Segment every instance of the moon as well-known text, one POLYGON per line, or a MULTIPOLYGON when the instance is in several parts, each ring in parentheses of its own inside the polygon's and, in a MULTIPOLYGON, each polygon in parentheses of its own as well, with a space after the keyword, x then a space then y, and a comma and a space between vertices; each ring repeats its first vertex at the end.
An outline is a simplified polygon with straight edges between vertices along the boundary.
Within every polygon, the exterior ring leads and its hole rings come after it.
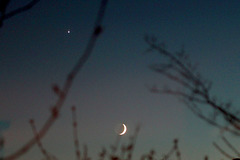
POLYGON ((119 134, 120 136, 125 134, 127 130, 127 128, 125 124, 121 124, 123 125, 123 131, 119 134))

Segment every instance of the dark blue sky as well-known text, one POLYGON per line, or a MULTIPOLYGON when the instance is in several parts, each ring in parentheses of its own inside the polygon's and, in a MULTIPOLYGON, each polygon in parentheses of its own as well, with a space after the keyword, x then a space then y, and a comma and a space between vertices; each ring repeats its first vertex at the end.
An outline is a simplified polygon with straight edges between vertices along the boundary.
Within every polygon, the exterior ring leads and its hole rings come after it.
MULTIPOLYGON (((59 119, 44 139, 43 142, 47 149, 61 159, 74 158, 72 135, 70 107, 75 104, 78 109, 79 135, 81 144, 88 144, 91 155, 95 158, 103 146, 107 147, 115 141, 115 136, 114 128, 120 123, 126 123, 129 132, 123 138, 123 142, 127 142, 128 136, 132 134, 134 128, 139 122, 143 125, 137 143, 135 158, 155 148, 159 157, 172 147, 172 140, 176 137, 180 139, 180 147, 183 158, 188 159, 200 159, 207 154, 212 159, 218 159, 222 156, 212 147, 212 140, 219 141, 218 130, 208 125, 193 115, 186 107, 173 97, 164 95, 155 95, 149 92, 144 84, 173 85, 172 83, 147 68, 149 64, 165 61, 157 54, 141 54, 148 48, 143 39, 145 34, 154 35, 161 41, 165 42, 170 51, 177 51, 184 45, 186 51, 194 62, 199 63, 199 69, 203 75, 214 82, 213 93, 224 99, 232 99, 235 106, 239 105, 240 78, 239 73, 240 63, 240 2, 231 0, 194 1, 180 0, 173 1, 153 0, 115 0, 109 2, 103 24, 104 31, 99 39, 91 57, 77 77, 70 92, 59 119)), ((99 0, 79 1, 66 1, 62 0, 54 1, 41 0, 32 10, 5 21, 0 31, 0 114, 1 120, 11 120, 11 126, 4 134, 6 141, 5 153, 10 154, 15 150, 33 134, 28 123, 29 118, 34 118, 39 129, 49 114, 49 109, 57 99, 51 90, 51 85, 57 82, 61 87, 66 76, 82 53, 92 30, 99 4, 99 0), (70 28, 71 34, 66 33, 70 28)), ((39 160, 42 156, 35 146, 23 159, 39 160)), ((14 1, 9 5, 9 11, 29 1, 14 1)))

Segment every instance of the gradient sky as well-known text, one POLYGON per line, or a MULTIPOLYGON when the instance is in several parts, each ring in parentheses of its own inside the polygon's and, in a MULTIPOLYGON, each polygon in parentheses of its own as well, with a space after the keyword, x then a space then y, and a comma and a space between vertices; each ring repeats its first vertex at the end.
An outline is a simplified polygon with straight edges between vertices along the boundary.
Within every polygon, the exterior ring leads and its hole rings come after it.
MULTIPOLYGON (((148 69, 149 65, 163 60, 157 53, 142 54, 148 48, 144 40, 144 34, 155 35, 160 41, 164 41, 170 51, 177 51, 184 45, 193 62, 199 63, 199 69, 206 78, 214 82, 213 92, 223 100, 232 99, 235 106, 239 106, 240 76, 240 0, 205 0, 197 1, 177 0, 173 1, 165 0, 111 0, 108 5, 105 18, 103 23, 104 31, 99 39, 91 57, 75 80, 63 109, 58 120, 50 130, 43 140, 43 144, 47 150, 60 159, 74 159, 74 150, 72 136, 71 113, 70 108, 73 104, 77 107, 80 142, 81 146, 86 143, 89 148, 90 156, 95 159, 103 146, 107 148, 114 143, 116 136, 114 129, 119 123, 125 123, 128 127, 128 133, 122 137, 123 144, 127 142, 129 137, 133 132, 135 126, 140 123, 142 125, 134 155, 134 159, 138 159, 143 154, 148 153, 150 149, 155 149, 159 158, 170 149, 174 138, 179 138, 179 145, 183 159, 203 159, 204 155, 209 155, 210 159, 219 159, 223 157, 212 145, 213 140, 222 145, 218 130, 196 117, 182 104, 173 96, 152 94, 147 90, 146 85, 156 84, 160 86, 173 84, 166 79, 148 69)), ((66 76, 82 53, 92 30, 100 0, 76 1, 59 0, 55 1, 41 0, 33 9, 5 21, 0 31, 0 120, 11 120, 11 126, 3 134, 6 140, 5 152, 6 156, 19 148, 32 134, 28 119, 34 118, 39 129, 50 114, 49 110, 57 98, 51 90, 51 86, 56 83, 62 86, 66 76), (71 33, 66 33, 69 28, 71 33)), ((36 146, 23 156, 20 160, 39 160, 43 157, 36 146)), ((23 5, 27 0, 18 1, 14 0, 9 6, 9 10, 23 5)), ((234 138, 234 145, 240 148, 239 138, 234 138)))

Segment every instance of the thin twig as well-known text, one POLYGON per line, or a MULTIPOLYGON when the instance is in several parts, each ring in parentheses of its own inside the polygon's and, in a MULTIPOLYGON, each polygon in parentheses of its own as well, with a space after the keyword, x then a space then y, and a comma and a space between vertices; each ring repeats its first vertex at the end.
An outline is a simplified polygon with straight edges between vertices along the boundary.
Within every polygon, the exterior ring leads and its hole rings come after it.
POLYGON ((40 139, 39 138, 37 130, 33 119, 31 119, 30 122, 31 127, 33 131, 35 138, 37 142, 37 144, 42 154, 45 156, 46 160, 50 160, 50 158, 46 150, 43 146, 40 139))
POLYGON ((80 156, 79 141, 78 136, 77 123, 76 112, 76 108, 74 105, 72 108, 72 116, 73 130, 73 134, 74 142, 76 157, 77 160, 80 160, 81 154, 80 156))
POLYGON ((240 154, 234 146, 223 136, 222 135, 222 139, 229 148, 239 157, 240 157, 240 154))
POLYGON ((220 149, 220 145, 219 147, 214 141, 213 143, 214 147, 223 155, 228 158, 232 159, 235 157, 233 157, 227 153, 221 148, 220 149))

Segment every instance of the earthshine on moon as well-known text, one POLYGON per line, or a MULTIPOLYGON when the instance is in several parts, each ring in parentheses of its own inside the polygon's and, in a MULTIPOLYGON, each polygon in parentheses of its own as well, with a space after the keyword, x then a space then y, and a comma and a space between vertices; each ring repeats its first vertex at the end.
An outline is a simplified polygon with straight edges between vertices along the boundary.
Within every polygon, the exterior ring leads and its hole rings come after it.
POLYGON ((127 130, 127 128, 125 124, 121 124, 123 125, 123 131, 119 134, 120 136, 125 134, 127 130))

